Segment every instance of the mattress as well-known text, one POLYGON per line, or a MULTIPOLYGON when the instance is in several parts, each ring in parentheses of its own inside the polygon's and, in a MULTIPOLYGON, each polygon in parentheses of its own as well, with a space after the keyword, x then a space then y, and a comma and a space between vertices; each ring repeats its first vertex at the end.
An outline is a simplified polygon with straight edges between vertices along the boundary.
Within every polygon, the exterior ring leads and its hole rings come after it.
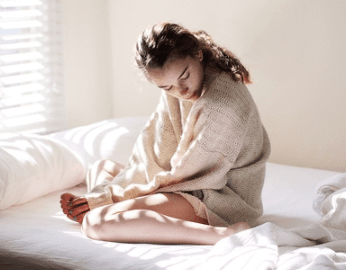
MULTIPOLYGON (((320 223, 321 216, 312 209, 320 183, 337 176, 341 173, 322 170, 268 163, 264 188, 262 193, 264 212, 257 227, 223 239, 215 245, 171 245, 131 244, 91 240, 80 233, 80 225, 67 219, 61 211, 59 202, 61 194, 66 192, 81 195, 87 191, 83 181, 68 188, 55 190, 44 195, 16 204, 0 211, 0 269, 158 269, 346 269, 346 234, 343 230, 327 227, 320 223)), ((119 162, 126 162, 135 139, 146 122, 146 118, 128 118, 124 119, 114 119, 54 134, 49 137, 67 147, 86 169, 95 159, 111 157, 119 162)))

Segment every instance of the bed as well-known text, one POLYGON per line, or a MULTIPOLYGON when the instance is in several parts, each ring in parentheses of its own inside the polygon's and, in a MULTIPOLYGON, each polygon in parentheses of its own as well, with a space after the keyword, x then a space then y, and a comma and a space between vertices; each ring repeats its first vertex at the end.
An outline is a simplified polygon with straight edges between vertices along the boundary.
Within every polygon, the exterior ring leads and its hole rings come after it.
POLYGON ((256 227, 223 239, 213 246, 203 245, 162 245, 117 243, 91 240, 81 234, 79 225, 67 219, 60 209, 60 195, 65 192, 84 194, 87 188, 83 182, 87 168, 96 160, 102 158, 109 158, 121 163, 126 163, 136 138, 147 121, 146 116, 105 120, 97 123, 44 136, 36 135, 0 134, 0 269, 180 269, 346 269, 346 190, 346 173, 268 163, 263 195, 264 213, 256 227))

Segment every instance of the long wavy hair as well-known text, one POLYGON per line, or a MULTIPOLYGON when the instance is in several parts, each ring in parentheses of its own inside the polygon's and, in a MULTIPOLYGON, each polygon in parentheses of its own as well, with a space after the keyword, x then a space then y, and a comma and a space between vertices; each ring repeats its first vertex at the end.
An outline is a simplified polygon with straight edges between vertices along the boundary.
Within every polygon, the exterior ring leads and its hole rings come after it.
POLYGON ((162 68, 166 61, 170 58, 182 59, 188 56, 195 57, 201 50, 203 54, 203 64, 216 70, 229 72, 235 82, 240 80, 244 83, 251 83, 250 75, 248 71, 236 57, 233 53, 226 49, 217 45, 205 31, 192 32, 178 24, 163 22, 155 25, 146 29, 138 39, 135 48, 135 60, 138 67, 144 72, 149 68, 162 68))

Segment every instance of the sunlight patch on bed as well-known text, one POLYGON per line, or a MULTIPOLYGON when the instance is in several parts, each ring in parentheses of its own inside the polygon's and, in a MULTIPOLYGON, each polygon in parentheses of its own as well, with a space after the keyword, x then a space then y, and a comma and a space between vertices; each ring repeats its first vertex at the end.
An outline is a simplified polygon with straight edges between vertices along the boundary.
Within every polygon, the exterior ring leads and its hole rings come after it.
POLYGON ((64 212, 60 211, 55 214, 51 216, 51 217, 59 219, 66 219, 66 215, 62 213, 64 212))
POLYGON ((68 222, 74 224, 76 224, 76 222, 71 220, 68 218, 67 219, 66 215, 61 211, 51 216, 51 217, 62 220, 64 220, 64 222, 68 222))
POLYGON ((85 239, 89 239, 80 232, 64 231, 63 232, 63 233, 76 237, 85 239))
POLYGON ((125 253, 129 256, 135 258, 139 258, 145 260, 147 260, 155 258, 157 255, 157 254, 153 245, 153 248, 149 250, 147 249, 147 245, 141 246, 139 246, 135 244, 118 244, 115 248, 114 250, 118 252, 125 253))

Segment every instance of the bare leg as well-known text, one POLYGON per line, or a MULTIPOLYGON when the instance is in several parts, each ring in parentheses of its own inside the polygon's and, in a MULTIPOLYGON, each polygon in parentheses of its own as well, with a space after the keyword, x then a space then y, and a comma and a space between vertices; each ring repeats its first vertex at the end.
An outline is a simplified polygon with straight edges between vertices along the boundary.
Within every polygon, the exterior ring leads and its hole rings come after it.
POLYGON ((195 215, 193 208, 181 195, 166 193, 168 194, 156 194, 138 198, 108 206, 99 207, 86 214, 82 224, 82 232, 89 237, 95 239, 100 240, 122 242, 145 243, 172 244, 214 244, 221 239, 225 237, 250 228, 246 223, 238 223, 228 227, 215 227, 207 225, 205 220, 195 215))

